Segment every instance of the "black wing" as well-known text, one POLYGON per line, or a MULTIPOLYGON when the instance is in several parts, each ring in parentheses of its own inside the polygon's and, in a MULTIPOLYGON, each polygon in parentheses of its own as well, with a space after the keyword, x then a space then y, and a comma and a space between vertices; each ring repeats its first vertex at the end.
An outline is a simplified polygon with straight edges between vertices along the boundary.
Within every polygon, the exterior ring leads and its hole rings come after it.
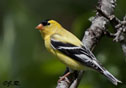
POLYGON ((90 67, 97 70, 101 71, 101 67, 100 66, 97 62, 94 55, 85 47, 83 46, 76 46, 72 44, 68 43, 64 43, 53 39, 51 39, 51 46, 55 49, 61 52, 67 56, 68 56, 77 61, 87 66, 88 67, 90 67))

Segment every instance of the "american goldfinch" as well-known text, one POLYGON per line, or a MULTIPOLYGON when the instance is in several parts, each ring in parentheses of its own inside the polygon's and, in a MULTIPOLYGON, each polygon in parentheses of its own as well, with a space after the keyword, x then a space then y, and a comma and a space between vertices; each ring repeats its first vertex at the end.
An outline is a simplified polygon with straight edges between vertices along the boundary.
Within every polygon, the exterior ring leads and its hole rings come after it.
MULTIPOLYGON (((84 45, 78 38, 68 31, 62 27, 59 23, 54 20, 45 20, 43 21, 35 28, 39 30, 43 38, 44 38, 45 46, 48 50, 49 51, 58 57, 58 59, 72 70, 85 70, 86 68, 90 68, 95 70, 103 75, 109 79, 113 84, 117 85, 117 84, 122 82, 117 79, 109 72, 102 66, 100 64, 97 60, 96 58, 90 50, 86 47, 84 45)), ((68 75, 67 73, 66 76, 68 75)))

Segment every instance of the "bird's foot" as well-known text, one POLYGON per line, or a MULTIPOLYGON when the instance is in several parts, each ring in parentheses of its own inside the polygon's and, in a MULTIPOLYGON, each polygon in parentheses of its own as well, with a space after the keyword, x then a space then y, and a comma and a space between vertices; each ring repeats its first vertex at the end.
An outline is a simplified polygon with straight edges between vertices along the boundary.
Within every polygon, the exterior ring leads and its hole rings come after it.
POLYGON ((71 74, 72 73, 68 72, 66 74, 59 78, 61 79, 58 80, 58 84, 59 83, 64 80, 66 79, 66 80, 69 84, 69 80, 65 78, 71 74))

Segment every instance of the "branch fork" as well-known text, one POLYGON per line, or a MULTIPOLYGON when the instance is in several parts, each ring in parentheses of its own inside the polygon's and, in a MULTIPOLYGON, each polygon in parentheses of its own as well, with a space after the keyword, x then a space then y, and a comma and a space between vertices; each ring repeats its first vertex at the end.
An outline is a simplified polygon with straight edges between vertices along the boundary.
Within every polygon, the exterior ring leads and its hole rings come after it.
MULTIPOLYGON (((99 0, 98 2, 98 6, 95 8, 97 9, 96 16, 89 20, 92 22, 92 23, 90 27, 85 31, 85 34, 83 38, 82 42, 84 42, 85 46, 90 49, 93 50, 97 43, 99 42, 103 35, 107 35, 115 39, 113 39, 113 40, 120 43, 123 51, 125 56, 126 54, 126 15, 123 19, 123 21, 121 21, 114 15, 114 11, 116 4, 116 0, 99 0), (116 32, 117 33, 112 33, 108 31, 106 26, 109 22, 114 28, 116 32)), ((69 76, 59 83, 58 83, 56 88, 77 88, 79 84, 84 73, 84 71, 78 71, 80 72, 75 71, 74 72, 69 75, 69 76), (69 81, 69 82, 66 81, 70 80, 69 81)), ((69 72, 68 70, 67 72, 69 72)))

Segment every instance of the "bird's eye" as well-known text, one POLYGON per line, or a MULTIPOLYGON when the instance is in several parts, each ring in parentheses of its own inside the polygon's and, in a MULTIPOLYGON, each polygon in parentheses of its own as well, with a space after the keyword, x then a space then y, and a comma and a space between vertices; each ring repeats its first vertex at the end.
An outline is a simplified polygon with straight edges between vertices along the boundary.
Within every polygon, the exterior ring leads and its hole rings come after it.
POLYGON ((41 22, 43 25, 44 26, 50 25, 50 23, 46 20, 45 20, 41 22))

